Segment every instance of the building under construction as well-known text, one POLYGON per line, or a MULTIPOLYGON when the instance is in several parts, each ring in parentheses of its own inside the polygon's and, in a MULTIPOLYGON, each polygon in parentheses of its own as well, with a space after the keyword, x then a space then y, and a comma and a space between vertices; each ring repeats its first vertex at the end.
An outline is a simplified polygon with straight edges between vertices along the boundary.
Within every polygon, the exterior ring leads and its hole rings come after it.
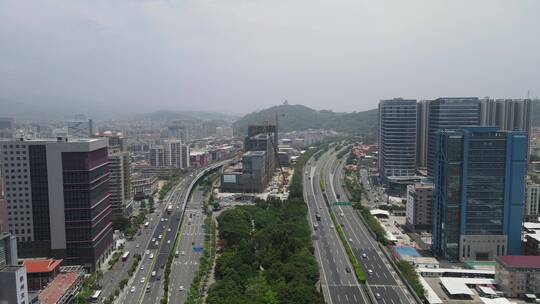
POLYGON ((221 181, 221 192, 246 192, 255 193, 262 192, 267 186, 268 182, 272 177, 278 163, 277 158, 277 125, 250 125, 248 128, 248 135, 244 140, 244 153, 242 157, 242 163, 229 168, 223 173, 221 181))

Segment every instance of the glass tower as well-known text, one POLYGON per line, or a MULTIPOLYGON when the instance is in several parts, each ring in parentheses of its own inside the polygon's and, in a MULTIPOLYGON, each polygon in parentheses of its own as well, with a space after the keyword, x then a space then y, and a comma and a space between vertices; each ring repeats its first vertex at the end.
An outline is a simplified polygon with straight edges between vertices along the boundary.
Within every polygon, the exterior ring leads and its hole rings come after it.
POLYGON ((416 139, 417 111, 416 100, 393 99, 391 100, 381 100, 379 104, 379 171, 381 175, 385 180, 390 179, 409 178, 415 176, 416 160, 416 139))
POLYGON ((466 127, 453 130, 440 130, 436 135, 436 151, 434 185, 433 216, 433 251, 436 256, 449 260, 474 260, 493 259, 496 255, 511 254, 521 254, 521 230, 524 199, 527 158, 527 133, 519 131, 498 131, 496 127, 466 127))
POLYGON ((435 143, 437 131, 443 129, 454 129, 467 126, 477 126, 481 124, 480 107, 479 99, 475 97, 461 98, 441 98, 434 100, 429 103, 428 119, 427 128, 428 126, 427 162, 428 176, 433 177, 434 175, 435 161, 435 154, 436 148, 435 143))

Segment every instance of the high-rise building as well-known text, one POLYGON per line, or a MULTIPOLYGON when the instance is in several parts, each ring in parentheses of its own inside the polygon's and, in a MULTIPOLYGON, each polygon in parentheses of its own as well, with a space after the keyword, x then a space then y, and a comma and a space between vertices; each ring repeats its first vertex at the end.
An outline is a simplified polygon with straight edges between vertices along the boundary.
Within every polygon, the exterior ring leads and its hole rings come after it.
POLYGON ((417 120, 417 107, 416 100, 407 100, 398 98, 390 100, 381 100, 379 103, 379 173, 385 181, 393 180, 391 181, 407 180, 415 176, 416 162, 416 142, 417 120))
POLYGON ((416 164, 419 169, 426 169, 427 163, 427 150, 428 136, 429 106, 430 100, 422 100, 417 103, 417 133, 416 164))
POLYGON ((216 128, 216 136, 219 137, 223 137, 232 138, 233 136, 233 128, 228 126, 220 126, 216 128))
POLYGON ((501 131, 494 127, 465 127, 460 129, 448 130, 440 130, 436 135, 436 150, 433 198, 433 206, 432 249, 435 256, 450 260, 493 260, 495 256, 510 254, 521 254, 521 230, 523 218, 523 204, 525 197, 525 181, 527 166, 527 133, 519 131, 501 131))
POLYGON ((183 144, 181 147, 181 168, 188 168, 191 166, 190 159, 190 148, 188 144, 183 144))
POLYGON ((529 99, 492 99, 486 98, 481 100, 481 119, 483 125, 493 126, 497 126, 499 129, 512 131, 516 130, 530 132, 532 123, 532 101, 529 99))
POLYGON ((72 137, 79 138, 87 138, 91 137, 94 133, 93 127, 93 123, 92 119, 86 119, 83 115, 79 115, 73 119, 68 121, 67 127, 68 135, 72 137))
POLYGON ((8 233, 0 233, 0 303, 28 304, 29 302, 27 283, 27 275, 25 267, 18 265, 17 258, 18 260, 16 238, 8 233))
POLYGON ((406 220, 406 224, 412 231, 421 230, 431 231, 432 223, 432 212, 433 190, 433 184, 429 183, 416 183, 407 186, 406 220))
POLYGON ((163 141, 163 145, 156 145, 151 147, 149 156, 151 166, 158 167, 166 167, 174 169, 185 169, 190 166, 189 153, 189 146, 178 139, 169 139, 163 141))
POLYGON ((184 146, 180 140, 176 139, 171 139, 164 142, 165 157, 165 161, 166 165, 172 168, 180 169, 184 169, 184 161, 185 157, 183 154, 184 150, 181 148, 184 146))
POLYGON ((15 126, 13 118, 9 117, 0 117, 0 138, 12 138, 14 134, 15 126))
POLYGON ((7 212, 5 203, 4 184, 2 172, 3 172, 2 167, 2 163, 0 160, 0 233, 9 231, 8 230, 7 225, 7 212))
POLYGON ((537 221, 540 216, 540 185, 532 183, 528 183, 526 188, 525 210, 524 215, 526 221, 537 221))
POLYGON ((98 136, 108 139, 108 155, 110 176, 109 185, 110 198, 109 199, 113 216, 130 215, 131 211, 128 207, 131 199, 131 186, 130 182, 131 178, 130 157, 125 148, 124 139, 121 133, 114 133, 110 131, 106 131, 98 136))
POLYGON ((62 258, 66 264, 78 264, 92 270, 104 260, 112 248, 112 234, 111 211, 109 203, 109 171, 106 139, 75 139, 59 138, 55 140, 24 140, 0 141, 0 162, 2 162, 8 219, 8 229, 18 240, 18 252, 21 257, 47 257, 62 258))
POLYGON ((166 166, 165 154, 165 150, 163 146, 161 145, 154 145, 150 147, 149 156, 150 165, 154 167, 162 167, 166 166))
POLYGON ((474 97, 463 98, 457 97, 455 98, 440 98, 430 101, 428 107, 428 134, 427 153, 426 157, 427 163, 427 170, 428 176, 434 177, 436 144, 437 131, 443 129, 452 129, 467 126, 476 126, 480 125, 480 104, 478 98, 474 97))

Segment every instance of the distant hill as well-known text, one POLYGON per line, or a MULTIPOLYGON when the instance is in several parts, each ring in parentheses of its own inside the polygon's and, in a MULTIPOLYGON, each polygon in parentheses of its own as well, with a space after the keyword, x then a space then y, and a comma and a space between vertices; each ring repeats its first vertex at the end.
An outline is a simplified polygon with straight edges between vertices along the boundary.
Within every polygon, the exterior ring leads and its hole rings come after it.
POLYGON ((335 112, 327 110, 318 111, 302 105, 286 105, 284 104, 248 114, 233 123, 235 134, 246 134, 248 125, 253 124, 260 124, 266 121, 273 123, 277 113, 279 131, 286 132, 295 130, 318 129, 325 129, 350 133, 371 133, 377 130, 378 111, 377 109, 360 112, 345 113, 335 112))
POLYGON ((138 118, 144 118, 154 120, 170 121, 171 120, 215 120, 232 121, 238 118, 237 117, 215 112, 195 111, 157 111, 149 113, 139 115, 138 118))

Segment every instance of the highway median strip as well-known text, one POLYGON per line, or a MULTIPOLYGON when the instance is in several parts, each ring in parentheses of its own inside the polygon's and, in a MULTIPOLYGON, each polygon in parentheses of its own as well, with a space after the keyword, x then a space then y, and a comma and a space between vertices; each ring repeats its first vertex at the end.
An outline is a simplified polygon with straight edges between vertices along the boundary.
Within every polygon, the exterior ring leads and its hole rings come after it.
POLYGON ((353 267, 354 272, 358 280, 362 284, 366 284, 366 276, 359 263, 358 260, 354 254, 351 247, 346 238, 342 228, 338 222, 331 207, 330 209, 330 214, 335 227, 338 233, 339 238, 341 241, 344 247, 348 257, 353 267))

